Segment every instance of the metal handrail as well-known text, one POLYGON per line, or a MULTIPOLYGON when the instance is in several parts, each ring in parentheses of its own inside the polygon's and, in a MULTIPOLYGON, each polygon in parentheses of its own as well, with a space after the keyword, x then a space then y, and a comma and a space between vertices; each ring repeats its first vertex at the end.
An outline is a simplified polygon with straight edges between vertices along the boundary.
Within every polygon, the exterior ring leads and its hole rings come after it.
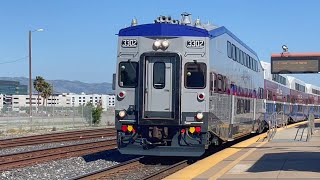
POLYGON ((314 114, 312 113, 310 113, 308 117, 308 124, 307 122, 308 127, 307 128, 308 132, 307 137, 307 141, 309 141, 314 133, 315 126, 314 121, 315 117, 314 119, 314 114))
POLYGON ((278 116, 277 112, 275 112, 270 115, 268 119, 269 119, 268 121, 269 129, 267 133, 267 136, 269 142, 274 136, 277 130, 277 114, 278 116))
POLYGON ((279 111, 277 114, 277 120, 279 116, 281 116, 281 120, 278 124, 282 126, 280 127, 283 127, 287 128, 287 123, 288 123, 285 119, 285 115, 283 111, 279 111))

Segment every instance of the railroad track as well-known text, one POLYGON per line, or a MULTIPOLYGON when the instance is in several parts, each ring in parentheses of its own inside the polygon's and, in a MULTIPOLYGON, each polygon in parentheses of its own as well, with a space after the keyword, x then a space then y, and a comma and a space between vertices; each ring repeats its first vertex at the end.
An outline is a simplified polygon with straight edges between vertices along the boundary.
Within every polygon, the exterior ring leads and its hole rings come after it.
POLYGON ((115 149, 117 144, 115 139, 111 139, 113 140, 108 140, 78 144, 58 147, 46 149, 32 151, 5 155, 0 156, 0 171, 8 170, 14 168, 22 167, 39 163, 42 163, 48 161, 66 158, 74 157, 78 156, 82 156, 107 150, 115 149))
POLYGON ((160 180, 180 170, 188 166, 188 160, 183 160, 170 166, 154 173, 147 176, 141 179, 144 180, 160 180))
MULTIPOLYGON (((156 163, 157 164, 150 165, 150 161, 154 163, 158 160, 154 158, 143 157, 139 157, 134 159, 133 159, 117 165, 106 168, 105 168, 92 172, 79 176, 72 178, 72 180, 81 179, 81 180, 114 179, 121 179, 126 178, 133 174, 134 173, 141 172, 142 169, 147 169, 152 172, 150 173, 144 174, 144 176, 139 178, 141 180, 141 179, 146 180, 150 180, 161 179, 189 165, 187 160, 179 160, 178 162, 171 165, 160 165, 156 163)), ((129 178, 132 179, 136 179, 134 178, 129 178)))
POLYGON ((0 147, 1 149, 21 146, 33 145, 40 144, 57 142, 70 141, 80 140, 87 139, 115 136, 115 129, 111 128, 105 128, 101 129, 87 130, 76 131, 72 131, 56 133, 40 135, 22 137, 6 139, 1 139, 0 142, 0 147))

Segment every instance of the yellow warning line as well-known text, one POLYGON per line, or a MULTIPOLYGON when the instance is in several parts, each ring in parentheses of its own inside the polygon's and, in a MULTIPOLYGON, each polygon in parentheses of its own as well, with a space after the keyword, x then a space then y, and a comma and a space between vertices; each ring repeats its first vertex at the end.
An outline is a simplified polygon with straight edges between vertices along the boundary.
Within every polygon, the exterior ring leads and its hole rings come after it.
POLYGON ((242 160, 246 158, 247 157, 259 147, 260 147, 267 143, 268 142, 263 142, 259 144, 255 147, 251 149, 247 152, 231 163, 226 166, 216 174, 213 176, 208 179, 210 180, 215 180, 223 175, 236 165, 242 160))
MULTIPOLYGON (((264 138, 267 136, 267 132, 262 134, 258 135, 247 140, 241 142, 223 150, 212 155, 193 164, 165 178, 165 179, 169 180, 188 179, 192 179, 208 170, 225 159, 238 152, 244 148, 249 146, 257 142, 259 139, 264 138)), ((226 172, 230 169, 240 161, 246 157, 256 149, 252 149, 233 162, 229 165, 222 169, 223 173, 224 171, 226 172)), ((299 125, 307 123, 307 121, 303 121, 303 122, 296 123, 291 125, 288 125, 287 128, 291 128, 299 125)), ((263 143, 258 143, 260 144, 256 147, 259 147, 265 144, 265 142, 263 143)), ((277 131, 281 131, 282 130, 286 128, 278 128, 277 131)), ((214 176, 215 177, 219 175, 218 177, 222 175, 221 172, 214 176)))

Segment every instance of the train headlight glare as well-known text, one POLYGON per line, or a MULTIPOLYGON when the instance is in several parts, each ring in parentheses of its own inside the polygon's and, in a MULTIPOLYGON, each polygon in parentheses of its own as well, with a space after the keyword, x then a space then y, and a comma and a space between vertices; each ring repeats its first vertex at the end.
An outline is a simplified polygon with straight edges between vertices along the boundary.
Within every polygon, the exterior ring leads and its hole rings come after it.
POLYGON ((122 118, 126 116, 126 114, 125 110, 122 110, 121 112, 120 110, 118 114, 120 118, 122 118))
POLYGON ((164 40, 163 42, 162 40, 162 47, 164 48, 168 48, 169 46, 169 41, 168 40, 164 40))
POLYGON ((203 113, 199 112, 199 114, 198 112, 196 116, 197 120, 202 120, 204 116, 203 113))
POLYGON ((154 47, 159 48, 160 48, 161 44, 161 41, 160 40, 156 40, 154 43, 154 47))

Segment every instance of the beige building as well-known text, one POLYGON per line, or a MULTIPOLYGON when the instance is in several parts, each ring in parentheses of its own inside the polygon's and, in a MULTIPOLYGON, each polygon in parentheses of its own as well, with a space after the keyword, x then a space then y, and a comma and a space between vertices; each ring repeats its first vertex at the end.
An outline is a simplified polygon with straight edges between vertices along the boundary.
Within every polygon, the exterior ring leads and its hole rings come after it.
MULTIPOLYGON (((38 100, 38 95, 32 95, 32 105, 33 107, 37 107, 39 102, 39 106, 41 106, 45 103, 46 106, 53 107, 76 107, 85 105, 89 102, 96 106, 99 104, 101 104, 105 111, 110 107, 114 107, 114 103, 115 95, 93 94, 84 94, 62 93, 64 94, 59 94, 51 96, 50 96, 44 103, 43 99, 40 95, 38 100)), ((21 106, 22 107, 29 107, 29 95, 9 95, 11 96, 0 95, 0 107, 1 109, 4 105, 9 107, 14 111, 19 111, 21 106)))

